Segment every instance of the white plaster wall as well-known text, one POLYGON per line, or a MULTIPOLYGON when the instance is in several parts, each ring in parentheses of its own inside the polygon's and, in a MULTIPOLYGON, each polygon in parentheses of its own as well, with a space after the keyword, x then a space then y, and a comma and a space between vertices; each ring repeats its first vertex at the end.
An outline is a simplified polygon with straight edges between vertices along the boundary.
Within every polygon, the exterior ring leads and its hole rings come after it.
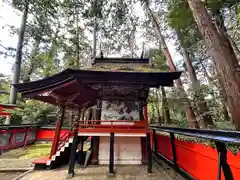
MULTIPOLYGON (((141 152, 141 144, 140 137, 115 137, 114 140, 114 163, 117 164, 141 164, 142 155, 141 152)), ((99 164, 109 164, 109 157, 110 141, 109 137, 100 137, 99 152, 99 164)))

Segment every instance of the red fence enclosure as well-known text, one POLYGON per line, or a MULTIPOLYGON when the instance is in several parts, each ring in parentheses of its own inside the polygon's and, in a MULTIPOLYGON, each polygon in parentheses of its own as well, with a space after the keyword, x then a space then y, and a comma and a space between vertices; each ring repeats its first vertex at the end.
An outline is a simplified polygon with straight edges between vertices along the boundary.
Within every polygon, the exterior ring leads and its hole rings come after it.
POLYGON ((27 145, 28 144, 32 143, 35 141, 37 132, 37 127, 35 126, 26 125, 24 126, 13 126, 9 127, 5 126, 1 126, 0 131, 0 150, 5 150, 14 148, 27 145))
MULTIPOLYGON (((191 175, 198 180, 213 180, 217 179, 218 161, 218 157, 217 150, 212 148, 205 145, 187 141, 179 140, 175 139, 175 144, 177 159, 177 163, 179 167, 183 169, 191 175)), ((156 134, 157 151, 171 161, 173 159, 170 138, 167 136, 156 134)), ((235 180, 240 180, 240 153, 233 155, 232 152, 228 151, 228 158, 227 160, 230 167, 235 180)), ((221 179, 224 180, 225 178, 222 172, 221 179)))
MULTIPOLYGON (((53 128, 45 128, 43 127, 39 129, 38 132, 36 139, 38 141, 52 141, 54 137, 55 133, 55 129, 53 128)), ((66 129, 64 129, 60 131, 60 136, 64 135, 66 132, 70 132, 70 130, 66 129)))

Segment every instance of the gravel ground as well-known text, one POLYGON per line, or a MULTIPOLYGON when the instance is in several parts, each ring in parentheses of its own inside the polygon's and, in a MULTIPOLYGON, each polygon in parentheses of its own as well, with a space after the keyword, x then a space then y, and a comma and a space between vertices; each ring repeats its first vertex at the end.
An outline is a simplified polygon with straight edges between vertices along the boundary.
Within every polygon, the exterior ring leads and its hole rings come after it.
POLYGON ((0 159, 0 169, 7 168, 17 168, 15 169, 22 168, 30 168, 32 165, 33 159, 0 159))
POLYGON ((3 180, 11 180, 15 178, 21 174, 23 173, 14 172, 10 172, 12 173, 0 173, 0 179, 3 180))
MULTIPOLYGON (((127 166, 116 166, 115 171, 116 172, 114 177, 108 177, 108 166, 90 166, 83 170, 78 167, 75 168, 75 176, 70 179, 75 180, 79 179, 84 180, 106 180, 110 179, 121 180, 183 180, 183 178, 181 177, 172 170, 167 167, 161 167, 161 168, 154 166, 153 171, 153 173, 148 175, 147 172, 146 166, 136 165, 129 165, 127 166)), ((65 180, 67 176, 67 167, 63 168, 61 168, 56 170, 42 171, 35 171, 24 176, 21 180, 35 180, 39 179, 44 180, 65 180)))

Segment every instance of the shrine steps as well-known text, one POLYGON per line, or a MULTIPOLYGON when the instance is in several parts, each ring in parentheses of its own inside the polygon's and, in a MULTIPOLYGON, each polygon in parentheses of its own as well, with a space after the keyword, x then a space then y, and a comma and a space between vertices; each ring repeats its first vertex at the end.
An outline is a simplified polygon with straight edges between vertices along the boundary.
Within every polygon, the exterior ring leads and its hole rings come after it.
MULTIPOLYGON (((47 157, 43 157, 34 161, 33 164, 34 164, 34 168, 35 170, 46 169, 54 169, 61 166, 61 165, 68 164, 69 162, 70 155, 73 139, 73 137, 70 137, 67 142, 65 142, 64 146, 61 147, 53 156, 49 158, 47 155, 47 157)), ((78 141, 80 141, 80 136, 78 136, 78 141)))

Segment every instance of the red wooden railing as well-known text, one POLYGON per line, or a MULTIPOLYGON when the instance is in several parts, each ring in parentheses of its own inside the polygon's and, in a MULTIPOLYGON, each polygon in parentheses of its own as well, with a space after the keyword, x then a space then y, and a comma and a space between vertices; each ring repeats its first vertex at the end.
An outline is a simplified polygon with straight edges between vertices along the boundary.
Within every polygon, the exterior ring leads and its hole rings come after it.
POLYGON ((1 151, 18 147, 23 146, 25 147, 26 145, 31 143, 35 141, 38 128, 34 125, 25 125, 11 126, 3 125, 5 126, 0 126, 0 149, 1 151))
MULTIPOLYGON (((109 132, 130 133, 144 133, 149 129, 146 125, 145 121, 118 120, 80 120, 76 121, 70 129, 62 129, 60 132, 59 140, 57 141, 51 152, 50 155, 51 156, 57 152, 69 139, 73 134, 73 129, 77 122, 79 127, 77 132, 92 133, 100 133, 104 132, 105 133, 109 132)), ((0 127, 0 150, 4 150, 27 145, 35 141, 35 140, 46 141, 46 140, 55 142, 54 141, 55 127, 43 127, 39 128, 38 126, 34 125, 22 125, 12 126, 4 125, 0 127)))
POLYGON ((141 121, 121 120, 78 120, 73 123, 73 124, 70 130, 62 134, 60 130, 60 136, 58 141, 57 142, 54 135, 53 143, 50 155, 50 157, 55 154, 58 150, 60 150, 69 139, 69 138, 73 136, 73 130, 75 126, 78 126, 78 132, 90 132, 88 133, 95 132, 99 132, 97 133, 106 132, 133 132, 138 132, 143 133, 141 132, 146 132, 147 128, 145 121, 141 121), (105 124, 108 123, 110 124, 105 124), (120 123, 122 124, 117 124, 120 123))
POLYGON ((154 154, 169 163, 169 165, 182 174, 189 176, 194 179, 199 180, 210 180, 214 179, 223 180, 236 180, 240 179, 240 166, 239 162, 240 158, 240 154, 239 152, 235 155, 227 149, 225 143, 230 142, 233 144, 240 144, 240 133, 236 131, 227 131, 195 129, 191 129, 177 128, 154 126, 149 126, 152 131, 153 145, 153 150, 154 154), (176 133, 186 137, 195 137, 202 138, 208 140, 215 141, 216 147, 215 149, 204 144, 174 138, 176 133), (220 145, 217 143, 221 143, 221 149, 217 147, 220 145), (166 134, 160 134, 161 131, 166 134))
POLYGON ((109 132, 111 132, 111 129, 119 129, 123 128, 132 129, 146 129, 147 127, 145 121, 140 121, 122 120, 90 120, 84 121, 84 122, 80 120, 79 123, 80 130, 81 132, 81 128, 96 128, 96 130, 99 130, 99 128, 109 128, 109 132))

